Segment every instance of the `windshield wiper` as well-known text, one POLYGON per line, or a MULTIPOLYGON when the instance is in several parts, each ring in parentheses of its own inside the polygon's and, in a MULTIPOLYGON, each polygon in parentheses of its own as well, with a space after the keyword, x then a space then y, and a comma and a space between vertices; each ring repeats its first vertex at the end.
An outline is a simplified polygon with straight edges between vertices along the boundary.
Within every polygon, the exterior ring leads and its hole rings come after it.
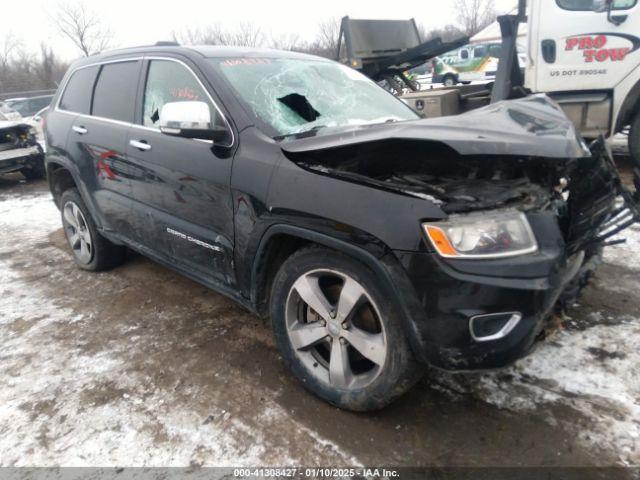
POLYGON ((303 130, 286 134, 284 134, 274 137, 274 139, 279 140, 290 137, 295 136, 303 136, 301 137, 307 136, 305 135, 311 136, 310 134, 314 133, 323 128, 327 128, 329 126, 325 125, 317 125, 315 126, 310 128, 306 130, 303 130))

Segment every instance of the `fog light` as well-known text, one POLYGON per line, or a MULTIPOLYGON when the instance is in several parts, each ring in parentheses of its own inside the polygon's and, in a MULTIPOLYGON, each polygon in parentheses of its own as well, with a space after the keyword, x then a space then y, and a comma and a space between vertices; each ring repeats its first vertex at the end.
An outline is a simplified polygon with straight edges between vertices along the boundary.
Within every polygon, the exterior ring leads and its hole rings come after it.
POLYGON ((522 318, 521 312, 505 312, 503 313, 497 313, 478 315, 471 317, 469 321, 469 325, 470 333, 473 339, 478 342, 482 342, 496 340, 503 338, 510 333, 522 318))

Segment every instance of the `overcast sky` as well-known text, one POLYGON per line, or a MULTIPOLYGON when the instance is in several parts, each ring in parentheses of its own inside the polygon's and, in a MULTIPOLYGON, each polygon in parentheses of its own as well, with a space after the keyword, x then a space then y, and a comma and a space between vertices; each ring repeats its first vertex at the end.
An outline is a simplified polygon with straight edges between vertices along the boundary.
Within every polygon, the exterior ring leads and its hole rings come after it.
MULTIPOLYGON (((413 17, 428 29, 455 22, 455 12, 452 6, 453 0, 429 0, 401 2, 362 0, 270 0, 235 0, 227 1, 205 0, 177 0, 173 2, 166 0, 86 0, 86 4, 99 15, 115 34, 114 44, 121 47, 150 44, 171 38, 171 32, 187 26, 200 27, 216 23, 233 28, 242 22, 249 22, 258 26, 268 35, 298 34, 303 40, 311 40, 315 37, 318 23, 325 19, 347 15, 356 18, 381 19, 385 18, 404 19, 413 17)), ((8 31, 21 38, 28 50, 37 51, 42 40, 52 46, 59 56, 70 60, 78 56, 78 50, 58 33, 49 18, 58 3, 54 0, 29 0, 25 2, 13 1, 3 2, 2 29, 0 36, 8 31)), ((497 9, 503 13, 514 7, 517 0, 495 0, 497 9)))

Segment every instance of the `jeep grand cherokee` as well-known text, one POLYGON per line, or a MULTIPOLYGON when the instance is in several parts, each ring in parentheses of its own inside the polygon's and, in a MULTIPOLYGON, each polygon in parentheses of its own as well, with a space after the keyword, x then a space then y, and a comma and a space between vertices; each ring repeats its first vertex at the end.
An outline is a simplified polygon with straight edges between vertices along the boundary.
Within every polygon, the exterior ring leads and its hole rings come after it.
POLYGON ((221 47, 183 47, 166 45, 116 51, 80 60, 71 67, 53 101, 46 128, 48 180, 70 247, 80 268, 97 271, 121 264, 127 246, 231 297, 254 312, 270 317, 277 345, 287 365, 309 390, 339 407, 356 410, 381 408, 408 390, 428 364, 453 371, 502 367, 528 352, 560 297, 576 290, 595 263, 606 239, 632 221, 637 211, 601 143, 591 153, 558 107, 542 95, 500 102, 456 117, 425 119, 353 69, 325 59, 289 52, 221 47), (627 204, 616 206, 617 195, 622 194, 627 204))

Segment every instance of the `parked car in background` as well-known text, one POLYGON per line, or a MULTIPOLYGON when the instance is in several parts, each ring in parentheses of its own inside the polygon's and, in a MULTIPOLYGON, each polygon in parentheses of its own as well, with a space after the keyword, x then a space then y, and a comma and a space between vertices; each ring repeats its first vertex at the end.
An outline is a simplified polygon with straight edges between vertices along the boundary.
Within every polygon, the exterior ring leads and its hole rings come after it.
MULTIPOLYGON (((496 75, 501 49, 501 43, 497 42, 469 44, 440 56, 432 61, 433 71, 433 83, 442 83, 446 86, 452 86, 460 83, 483 82, 493 81, 496 75)), ((520 68, 524 70, 526 63, 526 53, 524 47, 518 46, 518 57, 520 68)))
POLYGON ((54 95, 44 95, 42 96, 38 96, 26 98, 16 98, 8 99, 4 101, 8 106, 20 113, 23 118, 26 119, 32 117, 39 111, 49 106, 54 95))
POLYGON ((44 152, 46 152, 46 145, 44 137, 44 133, 43 129, 44 127, 45 117, 50 108, 51 107, 47 106, 46 107, 37 112, 25 122, 35 129, 36 133, 36 139, 38 143, 44 152))
POLYGON ((411 80, 417 82, 421 90, 432 84, 432 63, 425 63, 413 68, 404 74, 411 80))
POLYGON ((19 112, 18 112, 12 108, 7 104, 3 102, 0 102, 0 121, 21 121, 22 117, 19 112))
POLYGON ((113 51, 78 60, 69 69, 46 117, 47 179, 77 266, 94 272, 123 263, 127 246, 223 293, 258 314, 269 316, 281 357, 306 388, 335 405, 356 411, 381 408, 411 388, 428 364, 453 371, 502 367, 526 354, 547 325, 558 299, 579 290, 604 247, 622 186, 613 162, 601 142, 589 150, 565 115, 544 94, 500 102, 456 116, 425 119, 356 70, 323 58, 291 52, 229 47, 183 47, 166 45, 113 51))
POLYGON ((0 174, 4 174, 19 171, 28 179, 36 179, 43 178, 45 174, 43 149, 38 142, 36 129, 22 121, 14 121, 2 120, 2 114, 0 114, 0 174))

